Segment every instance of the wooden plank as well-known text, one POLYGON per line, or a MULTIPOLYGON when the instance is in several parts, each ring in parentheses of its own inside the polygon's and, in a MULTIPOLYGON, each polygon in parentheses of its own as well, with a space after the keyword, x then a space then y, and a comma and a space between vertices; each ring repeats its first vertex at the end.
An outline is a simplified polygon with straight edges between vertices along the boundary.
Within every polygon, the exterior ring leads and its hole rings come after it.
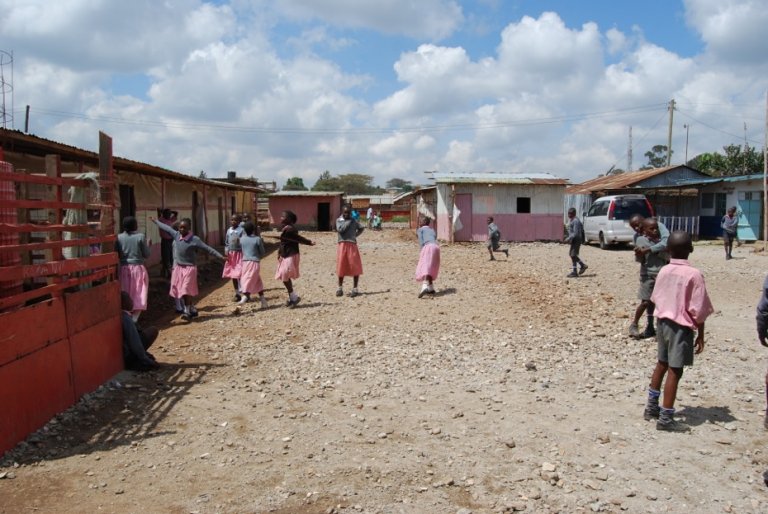
POLYGON ((99 386, 121 371, 124 367, 122 345, 122 328, 121 319, 119 315, 113 316, 70 337, 70 344, 74 382, 74 393, 76 398, 94 390, 99 386))
POLYGON ((0 367, 10 362, 40 349, 54 342, 67 337, 65 305, 62 299, 53 299, 30 306, 12 312, 0 313, 0 324, 3 328, 0 334, 0 367))
POLYGON ((116 280, 84 290, 65 294, 64 298, 67 321, 67 329, 70 337, 77 333, 82 331, 107 319, 120 316, 120 283, 116 280))
POLYGON ((68 209, 85 210, 88 204, 84 203, 79 203, 48 200, 9 200, 3 202, 3 207, 25 209, 68 209))
POLYGON ((70 345, 68 339, 62 339, 21 359, 0 367, 0 455, 9 449, 49 421, 56 414, 65 410, 75 403, 74 383, 72 377, 72 364, 70 356, 70 345))
POLYGON ((30 265, 23 265, 0 267, 0 282, 58 274, 59 275, 91 270, 97 268, 118 264, 118 255, 114 252, 109 253, 93 255, 92 256, 40 264, 30 265))
POLYGON ((19 183, 28 183, 45 185, 58 186, 91 187, 91 182, 83 179, 50 177, 45 175, 0 172, 0 180, 7 180, 19 183))
POLYGON ((0 253, 18 252, 25 251, 38 251, 48 249, 69 247, 76 246, 84 246, 106 242, 114 242, 117 238, 116 234, 105 236, 91 237, 80 239, 51 241, 36 243, 0 246, 0 253))
POLYGON ((35 289, 16 295, 0 298, 0 311, 23 304, 30 301, 47 296, 51 296, 56 297, 61 296, 63 290, 105 278, 109 278, 113 280, 117 280, 117 268, 113 266, 108 268, 95 271, 87 275, 79 277, 73 277, 50 285, 35 289))
POLYGON ((13 233, 36 232, 89 232, 87 231, 99 232, 88 224, 77 225, 49 224, 34 224, 30 223, 18 224, 14 224, 0 223, 0 233, 13 233))

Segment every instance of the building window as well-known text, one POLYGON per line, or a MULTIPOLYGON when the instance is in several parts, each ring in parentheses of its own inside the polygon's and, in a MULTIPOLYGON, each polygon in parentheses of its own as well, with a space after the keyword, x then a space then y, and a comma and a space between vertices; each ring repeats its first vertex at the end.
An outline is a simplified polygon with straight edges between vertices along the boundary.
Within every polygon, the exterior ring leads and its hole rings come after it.
POLYGON ((701 200, 701 209, 712 209, 714 206, 714 193, 702 193, 701 200))
POLYGON ((530 197, 517 197, 517 213, 531 213, 531 201, 530 197))

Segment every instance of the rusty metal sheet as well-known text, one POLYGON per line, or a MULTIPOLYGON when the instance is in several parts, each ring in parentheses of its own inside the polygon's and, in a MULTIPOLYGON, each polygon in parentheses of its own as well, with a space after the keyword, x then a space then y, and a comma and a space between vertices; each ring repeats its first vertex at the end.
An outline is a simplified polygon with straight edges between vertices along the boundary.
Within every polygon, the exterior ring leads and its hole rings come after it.
POLYGON ((70 344, 75 395, 76 399, 95 389, 119 372, 124 368, 122 345, 122 327, 119 314, 83 331, 70 336, 70 344))
POLYGON ((65 339, 56 342, 19 360, 0 366, 0 455, 46 423, 55 415, 73 405, 76 399, 73 386, 69 341, 65 339))
POLYGON ((118 321, 120 316, 120 284, 116 281, 111 281, 91 288, 73 293, 65 294, 65 303, 68 333, 70 336, 78 333, 107 319, 117 317, 118 321))
POLYGON ((21 357, 67 337, 66 320, 64 302, 60 299, 52 299, 29 307, 0 314, 0 367, 21 357))

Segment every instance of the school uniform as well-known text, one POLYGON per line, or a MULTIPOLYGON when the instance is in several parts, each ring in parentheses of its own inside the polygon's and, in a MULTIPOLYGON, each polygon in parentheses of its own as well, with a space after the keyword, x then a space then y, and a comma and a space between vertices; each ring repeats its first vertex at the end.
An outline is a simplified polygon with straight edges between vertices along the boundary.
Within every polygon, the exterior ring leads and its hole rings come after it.
POLYGON ((225 238, 225 250, 226 260, 221 277, 237 279, 241 277, 243 256, 240 239, 244 234, 244 230, 241 225, 235 228, 231 227, 227 230, 225 238))
POLYGON ((299 244, 311 245, 311 241, 301 236, 296 228, 291 225, 285 225, 281 231, 278 252, 278 266, 275 275, 275 279, 286 282, 300 277, 300 261, 299 244))
POLYGON ((257 236, 253 236, 243 235, 240 239, 240 243, 242 250, 242 272, 240 276, 239 286, 241 292, 251 294, 260 293, 265 289, 260 274, 260 260, 266 253, 261 237, 257 236))
POLYGON ((172 235, 173 239, 174 263, 171 279, 170 296, 181 299, 184 295, 197 296, 198 292, 196 257, 197 251, 201 249, 218 258, 224 259, 223 255, 213 248, 206 244, 198 237, 191 233, 184 237, 176 230, 155 220, 159 229, 172 235))
POLYGON ((150 249, 147 243, 145 234, 137 232, 123 232, 118 235, 116 245, 120 264, 119 277, 122 291, 127 292, 133 302, 133 311, 143 311, 147 309, 147 303, 149 279, 144 262, 151 254, 150 249))
POLYGON ((440 263, 440 248, 438 244, 435 230, 428 226, 422 226, 417 231, 418 240, 421 248, 418 262, 415 274, 415 280, 420 281, 426 280, 428 276, 435 280, 438 278, 440 263))
POLYGON ((336 228, 338 235, 336 270, 337 277, 353 276, 352 277, 363 275, 363 267, 356 239, 364 230, 364 229, 356 219, 349 219, 339 218, 336 222, 336 228))

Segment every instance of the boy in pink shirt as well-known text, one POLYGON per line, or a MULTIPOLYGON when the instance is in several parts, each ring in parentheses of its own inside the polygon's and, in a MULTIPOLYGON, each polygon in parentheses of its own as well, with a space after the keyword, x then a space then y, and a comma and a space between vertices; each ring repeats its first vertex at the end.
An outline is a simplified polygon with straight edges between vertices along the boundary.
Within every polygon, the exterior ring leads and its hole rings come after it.
POLYGON ((674 404, 679 382, 682 377, 684 366, 693 364, 694 354, 700 354, 704 347, 704 324, 707 317, 714 311, 701 272, 689 264, 688 257, 693 250, 691 235, 682 231, 674 231, 668 239, 668 251, 671 258, 670 263, 662 268, 657 277, 651 300, 656 307, 658 360, 649 384, 647 404, 643 415, 646 420, 657 419, 656 430, 682 432, 690 429, 674 419, 674 404), (664 380, 663 399, 660 406, 659 398, 664 380))

